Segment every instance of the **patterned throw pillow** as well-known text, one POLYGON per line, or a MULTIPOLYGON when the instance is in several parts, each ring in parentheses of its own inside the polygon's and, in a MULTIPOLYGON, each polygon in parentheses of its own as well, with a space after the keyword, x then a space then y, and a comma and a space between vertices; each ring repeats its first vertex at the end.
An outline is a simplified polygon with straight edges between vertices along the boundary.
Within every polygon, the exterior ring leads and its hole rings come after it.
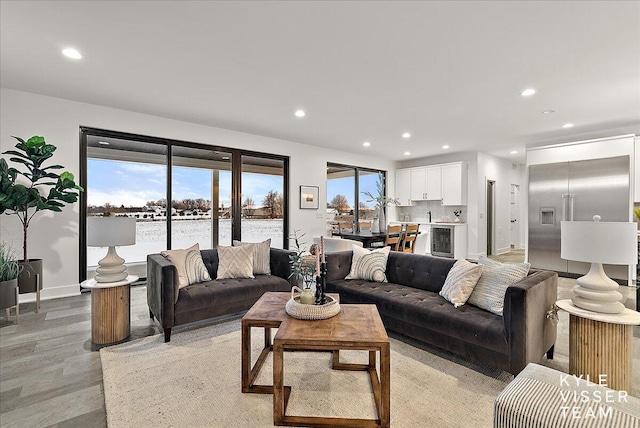
POLYGON ((217 273, 217 279, 236 278, 254 278, 253 273, 253 259, 254 251, 252 246, 227 247, 223 246, 219 246, 218 249, 219 263, 217 273))
POLYGON ((253 265, 253 275, 270 275, 270 251, 271 239, 266 239, 268 240, 258 243, 242 242, 237 240, 233 240, 233 246, 251 246, 254 252, 253 265))
POLYGON ((390 251, 390 247, 374 250, 368 250, 354 245, 352 248, 353 252, 351 270, 345 279, 361 279, 378 282, 387 282, 386 273, 387 261, 390 251))
POLYGON ((505 296, 507 287, 519 281, 527 276, 530 268, 530 263, 510 264, 504 264, 496 261, 481 257, 479 262, 483 267, 482 274, 476 286, 468 300, 469 303, 486 310, 501 316, 503 315, 504 296, 505 296))
POLYGON ((196 244, 186 249, 170 250, 162 251, 160 254, 169 259, 176 267, 178 275, 179 289, 192 284, 211 280, 210 275, 203 262, 199 248, 199 244, 196 244))
POLYGON ((454 305, 457 308, 465 304, 472 293, 482 274, 483 266, 478 264, 472 263, 464 259, 460 259, 453 265, 448 274, 442 289, 439 294, 454 305))

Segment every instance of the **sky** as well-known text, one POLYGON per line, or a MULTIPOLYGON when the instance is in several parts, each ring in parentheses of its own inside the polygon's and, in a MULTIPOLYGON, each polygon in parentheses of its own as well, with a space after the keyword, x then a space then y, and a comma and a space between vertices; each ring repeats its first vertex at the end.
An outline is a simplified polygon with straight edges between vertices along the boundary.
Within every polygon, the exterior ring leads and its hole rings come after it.
MULTIPOLYGON (((147 201, 156 201, 166 197, 166 169, 165 165, 96 159, 89 158, 88 163, 88 185, 87 191, 88 205, 100 206, 107 202, 115 206, 144 206, 147 201)), ((174 167, 172 171, 174 200, 191 199, 211 199, 211 171, 197 168, 174 167)), ((252 198, 256 206, 260 206, 267 193, 272 189, 282 193, 283 177, 263 174, 243 173, 242 182, 242 201, 248 196, 252 198)), ((354 176, 327 181, 327 201, 330 202, 338 193, 346 196, 350 206, 354 205, 354 176)), ((226 207, 231 206, 231 173, 227 171, 220 171, 220 204, 226 207)), ((360 190, 376 193, 377 174, 361 175, 360 182, 360 190)), ((369 198, 361 194, 359 199, 368 206, 373 207, 375 203, 366 202, 369 198)))
MULTIPOLYGON (((87 193, 88 205, 100 206, 107 202, 115 206, 144 206, 147 201, 156 201, 166 197, 166 167, 162 165, 97 159, 88 159, 87 193)), ((210 170, 182 167, 174 167, 172 171, 173 187, 172 191, 174 200, 202 198, 206 200, 211 200, 212 174, 210 170)), ((243 201, 246 196, 250 196, 254 201, 256 206, 260 206, 267 193, 271 190, 282 192, 283 180, 282 176, 274 176, 262 174, 243 173, 242 181, 243 189, 243 201)), ((220 204, 226 207, 231 206, 231 173, 227 171, 220 171, 220 204)))

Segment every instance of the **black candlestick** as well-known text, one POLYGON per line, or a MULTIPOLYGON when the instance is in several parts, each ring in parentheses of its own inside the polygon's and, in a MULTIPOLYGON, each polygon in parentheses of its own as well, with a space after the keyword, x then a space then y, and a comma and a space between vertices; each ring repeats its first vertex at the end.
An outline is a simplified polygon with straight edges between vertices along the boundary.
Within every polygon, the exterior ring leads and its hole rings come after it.
POLYGON ((320 275, 316 277, 316 292, 315 297, 316 295, 315 305, 322 305, 326 303, 326 296, 325 292, 326 288, 326 275, 327 271, 325 262, 320 263, 320 275))

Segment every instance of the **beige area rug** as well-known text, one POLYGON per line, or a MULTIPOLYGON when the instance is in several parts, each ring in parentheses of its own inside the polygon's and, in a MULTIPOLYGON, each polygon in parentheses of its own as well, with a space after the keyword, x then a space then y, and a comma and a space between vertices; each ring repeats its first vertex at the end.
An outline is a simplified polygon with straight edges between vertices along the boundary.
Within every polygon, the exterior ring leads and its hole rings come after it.
MULTIPOLYGON (((107 418, 109 427, 273 427, 272 395, 246 394, 241 393, 241 349, 240 322, 236 320, 221 324, 175 332, 169 345, 164 343, 161 334, 101 350, 107 418)), ((509 374, 493 368, 464 360, 433 348, 428 352, 392 338, 391 350, 391 423, 393 427, 488 427, 492 425, 493 400, 512 378, 509 374)), ((287 415, 300 415, 375 418, 376 413, 367 372, 334 371, 330 369, 330 353, 291 352, 285 354, 285 384, 293 386, 287 415)), ((256 383, 272 384, 271 358, 268 358, 256 383)), ((355 351, 343 354, 342 360, 352 362, 367 362, 367 353, 355 351)), ((262 331, 254 328, 254 361, 262 344, 262 331)))

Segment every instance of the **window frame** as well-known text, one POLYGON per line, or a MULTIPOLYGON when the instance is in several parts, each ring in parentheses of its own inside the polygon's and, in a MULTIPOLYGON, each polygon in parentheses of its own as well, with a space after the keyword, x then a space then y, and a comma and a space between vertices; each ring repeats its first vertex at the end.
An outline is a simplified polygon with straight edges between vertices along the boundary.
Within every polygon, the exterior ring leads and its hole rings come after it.
MULTIPOLYGON (((328 169, 332 167, 335 168, 352 169, 354 172, 354 221, 357 232, 360 232, 360 225, 359 221, 360 217, 360 182, 360 173, 361 171, 373 173, 381 173, 383 177, 383 186, 384 196, 387 197, 387 171, 368 167, 362 167, 332 162, 327 162, 326 168, 328 169)), ((386 217, 387 211, 386 204, 383 208, 386 217)))
MULTIPOLYGON (((166 197, 169 205, 172 199, 172 171, 173 163, 172 155, 174 146, 178 146, 213 151, 222 151, 231 153, 232 193, 232 203, 231 212, 233 220, 232 225, 232 240, 241 240, 241 225, 242 203, 241 193, 242 185, 242 156, 251 156, 278 160, 283 162, 283 197, 284 201, 283 214, 283 249, 289 249, 289 156, 279 155, 210 144, 197 143, 180 140, 129 133, 90 127, 80 126, 79 131, 80 170, 79 185, 86 189, 87 185, 88 163, 88 136, 138 141, 144 143, 163 145, 166 149, 166 165, 167 169, 166 180, 166 197)), ((86 192, 80 192, 79 237, 79 283, 87 279, 87 265, 86 242, 87 196, 86 192)), ((171 250, 171 216, 167 216, 167 248, 171 250)))

